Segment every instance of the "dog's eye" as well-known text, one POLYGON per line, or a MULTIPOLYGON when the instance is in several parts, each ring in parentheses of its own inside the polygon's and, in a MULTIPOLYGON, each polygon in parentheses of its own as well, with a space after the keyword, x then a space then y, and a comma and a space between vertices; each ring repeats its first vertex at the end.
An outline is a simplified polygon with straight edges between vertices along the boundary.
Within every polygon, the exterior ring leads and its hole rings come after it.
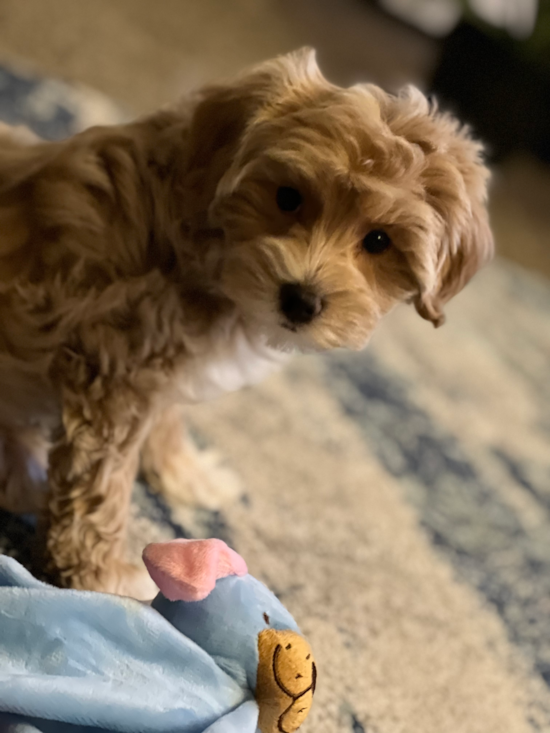
POLYGON ((302 203, 302 197, 299 191, 291 187, 283 186, 278 188, 276 196, 276 201, 279 208, 282 212, 292 213, 296 212, 300 207, 302 203))
POLYGON ((381 230, 373 230, 364 237, 362 242, 362 246, 364 250, 371 254, 380 254, 390 247, 391 243, 391 239, 385 231, 381 230))

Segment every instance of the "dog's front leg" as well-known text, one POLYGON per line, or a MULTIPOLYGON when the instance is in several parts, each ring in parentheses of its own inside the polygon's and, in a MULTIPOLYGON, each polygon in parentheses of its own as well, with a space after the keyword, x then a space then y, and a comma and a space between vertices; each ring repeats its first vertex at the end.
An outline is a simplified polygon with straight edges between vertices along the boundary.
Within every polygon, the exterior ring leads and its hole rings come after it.
POLYGON ((216 510, 241 494, 240 483, 236 475, 224 465, 219 455, 212 448, 199 450, 188 432, 184 418, 184 407, 175 403, 159 411, 144 442, 141 457, 141 471, 152 489, 165 496, 171 501, 193 507, 216 510))
POLYGON ((54 443, 49 459, 49 479, 50 497, 47 521, 47 554, 54 581, 66 587, 104 591, 144 599, 154 597, 155 588, 145 570, 128 564, 124 558, 126 528, 131 491, 138 464, 139 448, 148 429, 151 416, 150 404, 137 392, 118 383, 106 388, 102 386, 100 395, 94 394, 93 384, 85 391, 64 390, 61 434, 54 443))

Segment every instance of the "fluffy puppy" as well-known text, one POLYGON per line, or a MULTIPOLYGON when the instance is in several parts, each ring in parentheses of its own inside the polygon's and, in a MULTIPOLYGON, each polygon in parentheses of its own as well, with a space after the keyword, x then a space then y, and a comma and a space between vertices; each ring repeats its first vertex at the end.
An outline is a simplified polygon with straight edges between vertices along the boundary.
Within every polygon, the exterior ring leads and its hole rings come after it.
POLYGON ((142 595, 141 572, 124 561, 124 539, 130 494, 140 455, 159 488, 176 487, 193 461, 186 446, 178 405, 200 401, 259 380, 295 350, 363 349, 380 318, 400 301, 411 301, 421 316, 440 326, 445 304, 493 253, 486 211, 487 172, 480 147, 454 119, 439 112, 413 87, 394 97, 369 84, 342 89, 323 79, 311 51, 303 50, 261 65, 226 84, 208 87, 171 108, 124 126, 91 129, 64 142, 30 144, 19 135, 0 135, 0 506, 29 511, 42 495, 49 566, 55 581, 66 586, 142 595))

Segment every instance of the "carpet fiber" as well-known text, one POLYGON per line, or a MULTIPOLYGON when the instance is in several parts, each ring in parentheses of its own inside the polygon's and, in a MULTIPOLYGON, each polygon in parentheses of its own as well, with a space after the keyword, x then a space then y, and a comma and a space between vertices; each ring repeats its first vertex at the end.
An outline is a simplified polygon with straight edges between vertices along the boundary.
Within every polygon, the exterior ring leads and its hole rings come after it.
MULTIPOLYGON (((365 353, 296 358, 288 368, 262 385, 193 409, 188 415, 213 481, 239 482, 242 496, 219 511, 197 511, 163 501, 142 483, 136 483, 130 545, 136 557, 146 542, 178 536, 219 536, 245 556, 251 571, 275 590, 308 635, 319 663, 319 683, 313 710, 303 731, 323 733, 519 733, 550 730, 550 399, 550 286, 500 260, 478 277, 448 310, 449 324, 436 332, 405 307, 390 315, 365 353)), ((92 123, 117 121, 117 108, 94 93, 0 69, 0 117, 9 122, 25 122, 46 137, 64 136, 92 123)), ((0 549, 28 563, 33 541, 32 522, 0 513, 0 549)))

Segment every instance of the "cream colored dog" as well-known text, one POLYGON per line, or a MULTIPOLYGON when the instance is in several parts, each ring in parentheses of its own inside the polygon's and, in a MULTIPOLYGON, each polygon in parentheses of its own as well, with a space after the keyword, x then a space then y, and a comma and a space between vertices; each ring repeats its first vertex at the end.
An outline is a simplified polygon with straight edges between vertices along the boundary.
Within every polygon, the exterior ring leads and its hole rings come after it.
POLYGON ((34 510, 41 494, 44 498, 48 560, 53 579, 66 586, 142 595, 141 572, 124 561, 124 540, 130 494, 141 454, 147 472, 161 489, 184 482, 188 450, 179 406, 203 400, 259 380, 295 350, 363 349, 380 318, 400 301, 411 301, 422 316, 437 325, 443 322, 442 307, 493 253, 486 211, 487 171, 482 162, 481 148, 455 120, 434 110, 420 92, 410 87, 396 97, 364 83, 344 90, 327 82, 317 68, 313 52, 306 49, 258 66, 227 84, 206 88, 172 108, 124 126, 91 129, 64 142, 30 144, 15 134, 0 137, 0 506, 12 510, 34 510), (35 491, 47 466, 47 491, 35 491))

